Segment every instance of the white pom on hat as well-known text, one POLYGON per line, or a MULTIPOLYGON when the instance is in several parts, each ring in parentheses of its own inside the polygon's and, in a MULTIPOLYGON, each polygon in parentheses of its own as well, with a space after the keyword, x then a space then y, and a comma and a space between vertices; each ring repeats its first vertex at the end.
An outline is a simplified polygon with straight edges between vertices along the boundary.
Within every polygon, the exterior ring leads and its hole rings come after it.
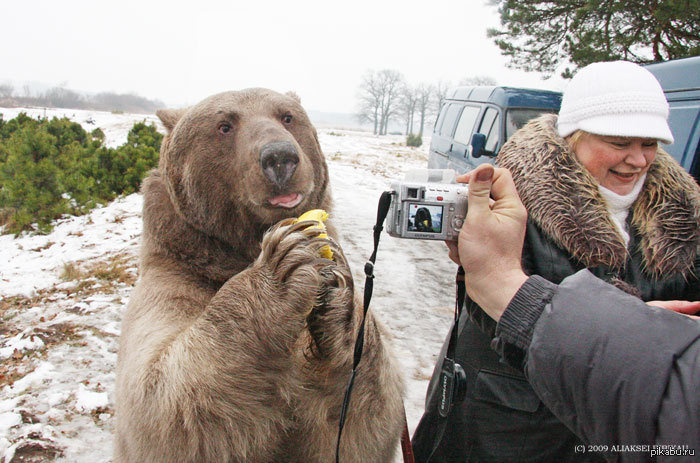
POLYGON ((559 135, 565 137, 580 129, 593 134, 612 136, 654 138, 668 144, 673 143, 673 136, 668 125, 669 106, 659 82, 649 71, 634 63, 623 61, 593 63, 579 70, 569 84, 564 93, 557 123, 559 135))

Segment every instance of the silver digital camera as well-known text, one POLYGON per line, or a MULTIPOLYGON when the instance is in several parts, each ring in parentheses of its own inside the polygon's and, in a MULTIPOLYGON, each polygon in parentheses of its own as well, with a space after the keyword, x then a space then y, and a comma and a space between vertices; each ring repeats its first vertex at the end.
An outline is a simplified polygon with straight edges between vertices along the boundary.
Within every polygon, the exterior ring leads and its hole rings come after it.
POLYGON ((421 169, 408 172, 403 181, 392 183, 391 188, 391 203, 387 217, 386 230, 392 236, 402 238, 426 239, 456 241, 465 218, 467 210, 468 186, 456 183, 456 174, 454 170, 448 169, 421 169))

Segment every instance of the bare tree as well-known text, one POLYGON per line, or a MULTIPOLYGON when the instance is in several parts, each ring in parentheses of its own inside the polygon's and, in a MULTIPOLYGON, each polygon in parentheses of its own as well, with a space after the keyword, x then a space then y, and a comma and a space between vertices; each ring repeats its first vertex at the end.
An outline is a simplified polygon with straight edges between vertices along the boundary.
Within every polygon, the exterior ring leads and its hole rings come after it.
POLYGON ((85 107, 85 99, 78 93, 64 87, 53 87, 40 96, 45 101, 47 105, 52 107, 67 108, 81 109, 85 107))
MULTIPOLYGON (((438 115, 441 109, 442 103, 450 89, 454 86, 453 82, 442 80, 435 85, 423 82, 415 86, 408 85, 399 71, 386 69, 379 71, 369 70, 365 72, 358 92, 359 108, 358 117, 373 124, 375 134, 383 135, 387 133, 389 122, 393 118, 399 117, 404 124, 406 134, 414 133, 416 113, 420 115, 419 135, 423 135, 425 125, 430 117, 438 115)), ((458 85, 497 85, 496 79, 489 76, 475 76, 462 79, 458 85)))
POLYGON ((449 89, 453 87, 452 83, 448 81, 444 81, 440 80, 435 87, 435 91, 433 95, 433 106, 435 114, 439 114, 442 105, 442 101, 444 100, 447 93, 449 89))
POLYGON ((414 117, 416 109, 417 99, 417 90, 409 85, 404 85, 400 92, 400 96, 398 105, 399 111, 403 117, 406 124, 405 133, 408 135, 413 133, 414 117))
POLYGON ((118 111, 142 113, 153 113, 157 110, 165 106, 160 100, 152 100, 133 94, 120 94, 109 92, 102 92, 89 98, 89 105, 93 108, 105 111, 118 111))
POLYGON ((471 77, 463 78, 458 85, 462 86, 493 86, 497 85, 496 79, 490 76, 473 76, 471 77))
POLYGON ((397 113, 397 105, 400 94, 400 90, 404 84, 403 76, 400 72, 393 70, 386 69, 379 72, 380 80, 383 93, 380 127, 380 134, 386 135, 390 119, 397 113))
POLYGON ((427 116, 430 110, 430 103, 435 92, 435 88, 434 86, 423 82, 418 85, 415 90, 416 98, 416 110, 420 115, 420 124, 419 135, 422 136, 427 116))
POLYGON ((365 120, 371 122, 374 126, 374 133, 382 135, 387 133, 388 124, 391 119, 397 113, 397 103, 400 91, 403 84, 403 77, 397 70, 388 70, 376 71, 370 70, 365 73, 363 77, 362 83, 359 88, 359 116, 361 120, 365 120))
POLYGON ((372 70, 367 70, 363 76, 361 84, 359 88, 358 96, 360 103, 359 102, 358 118, 362 121, 367 121, 374 125, 373 134, 378 134, 381 109, 381 86, 376 72, 372 70))
POLYGON ((14 88, 11 84, 7 83, 5 84, 0 84, 0 98, 12 98, 14 94, 14 88))

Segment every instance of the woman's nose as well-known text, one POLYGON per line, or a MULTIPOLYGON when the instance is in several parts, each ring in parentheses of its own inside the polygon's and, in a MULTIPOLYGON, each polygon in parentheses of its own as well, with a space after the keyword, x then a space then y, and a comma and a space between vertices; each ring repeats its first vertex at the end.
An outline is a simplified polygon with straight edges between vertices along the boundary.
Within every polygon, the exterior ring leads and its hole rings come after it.
POLYGON ((645 154, 642 144, 632 143, 628 148, 628 153, 625 162, 635 167, 643 168, 647 166, 648 160, 645 154))

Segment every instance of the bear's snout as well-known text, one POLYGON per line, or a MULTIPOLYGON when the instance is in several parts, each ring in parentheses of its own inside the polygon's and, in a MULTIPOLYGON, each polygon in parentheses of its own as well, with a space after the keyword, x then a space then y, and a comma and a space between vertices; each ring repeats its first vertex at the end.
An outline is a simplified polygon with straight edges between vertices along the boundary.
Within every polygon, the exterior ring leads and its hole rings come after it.
POLYGON ((291 142, 284 141, 278 142, 271 142, 264 145, 261 150, 260 155, 260 159, 261 167, 266 178, 272 182, 277 188, 283 188, 294 173, 299 162, 299 157, 297 149, 291 142))

